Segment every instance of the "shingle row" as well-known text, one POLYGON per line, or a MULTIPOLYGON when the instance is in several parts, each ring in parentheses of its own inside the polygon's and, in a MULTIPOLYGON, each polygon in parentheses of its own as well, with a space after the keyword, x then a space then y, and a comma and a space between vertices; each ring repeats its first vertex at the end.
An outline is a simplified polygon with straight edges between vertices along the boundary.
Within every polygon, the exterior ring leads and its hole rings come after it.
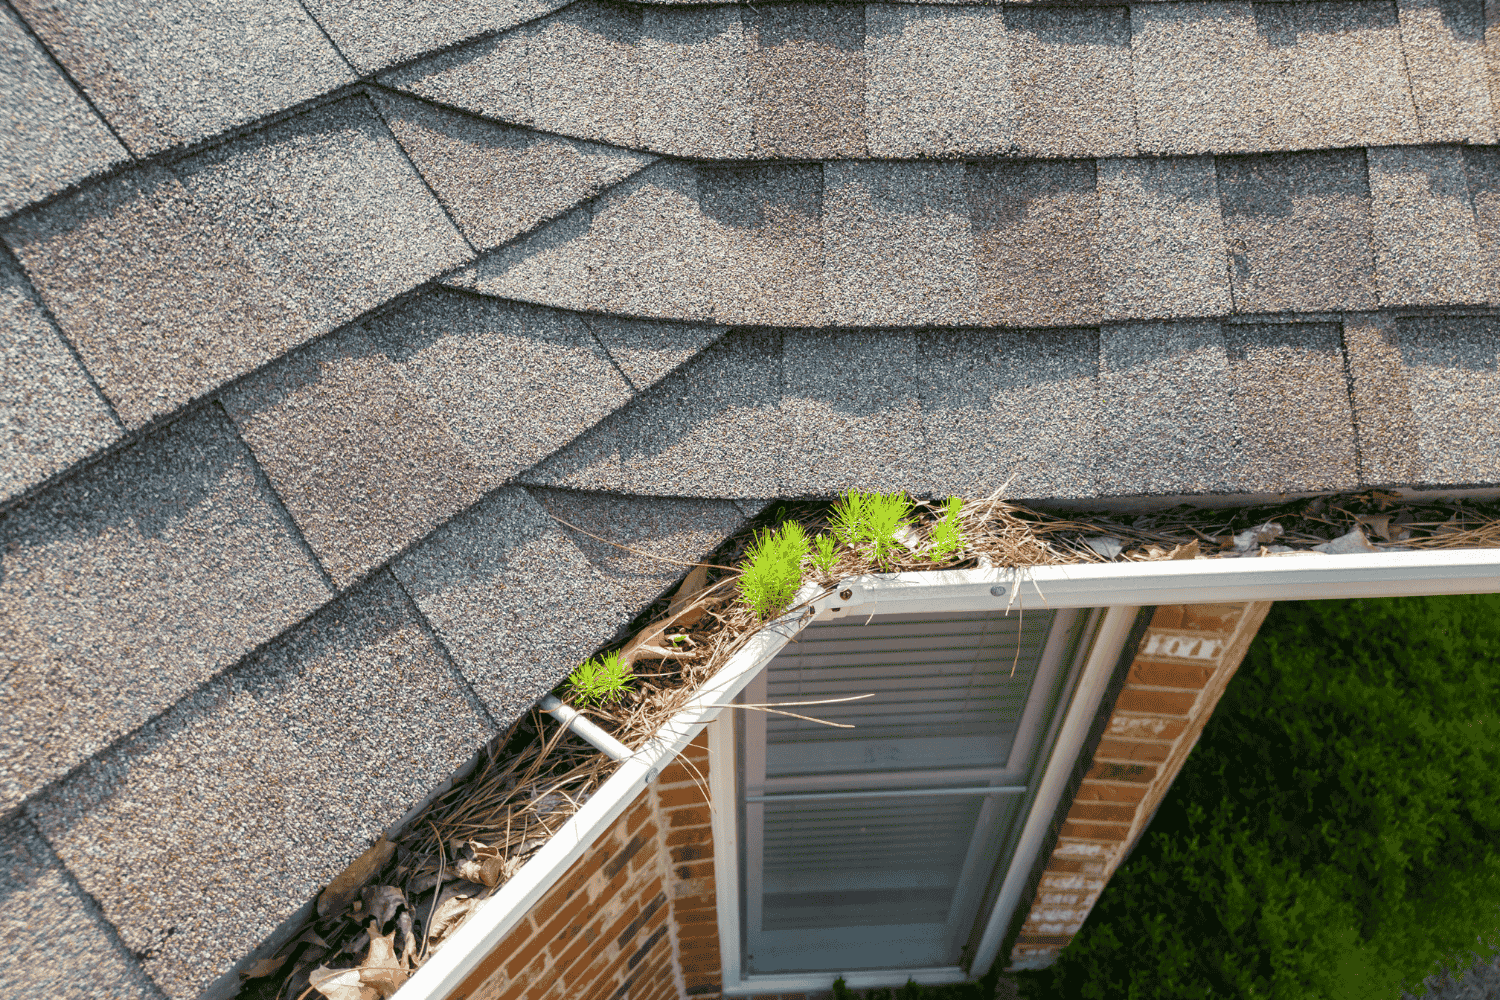
POLYGON ((669 154, 707 158, 886 158, 969 156, 1089 157, 1242 152, 1446 142, 1495 142, 1481 0, 1342 0, 1257 4, 1240 0, 1103 6, 865 4, 637 5, 581 0, 542 19, 380 75, 381 83, 478 114, 555 133, 669 154))
POLYGON ((1417 485, 1483 484, 1500 477, 1500 320, 1491 317, 1398 319, 1387 314, 1357 314, 1343 335, 1338 322, 1185 321, 1112 324, 1093 329, 1013 331, 899 330, 863 331, 733 331, 679 371, 520 478, 531 484, 673 496, 775 497, 804 494, 832 495, 850 487, 977 496, 1010 482, 1010 496, 1083 498, 1116 495, 1322 491, 1385 483, 1417 485), (1348 336, 1353 405, 1343 345, 1348 336))
POLYGON ((1059 161, 849 162, 745 166, 655 163, 598 198, 443 279, 460 288, 561 307, 644 316, 764 325, 857 326, 920 324, 999 326, 1089 325, 1109 321, 1500 303, 1500 148, 1437 146, 1270 154, 1059 161))

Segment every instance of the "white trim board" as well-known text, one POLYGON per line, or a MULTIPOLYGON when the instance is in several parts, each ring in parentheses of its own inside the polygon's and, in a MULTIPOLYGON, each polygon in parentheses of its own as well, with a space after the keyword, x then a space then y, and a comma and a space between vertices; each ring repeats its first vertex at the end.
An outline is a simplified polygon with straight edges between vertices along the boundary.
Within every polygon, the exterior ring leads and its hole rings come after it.
MULTIPOLYGON (((761 629, 647 745, 626 761, 577 814, 398 991, 398 1000, 442 1000, 468 976, 554 883, 621 814, 647 784, 742 690, 800 629, 814 618, 939 610, 986 610, 1002 608, 1109 607, 1119 609, 1103 627, 1112 634, 1142 605, 1500 592, 1500 548, 1370 553, 1344 556, 1304 553, 1254 559, 1213 559, 868 575, 851 579, 801 613, 789 614, 761 629)), ((1042 781, 1042 792, 1059 798, 1114 665, 1102 633, 1078 683, 1042 781)), ((1038 794, 972 968, 987 969, 986 950, 997 951, 1005 924, 1002 902, 1015 906, 1017 867, 1029 849, 1033 859, 1045 824, 1055 810, 1038 794)), ((723 810, 714 809, 715 872, 738 882, 737 831, 721 828, 723 810)), ((721 933, 726 993, 741 982, 737 943, 721 933)), ((710 770, 711 795, 719 802, 734 800, 734 776, 720 765, 710 770)), ((720 761, 732 758, 732 726, 714 725, 710 731, 710 752, 720 761)), ((960 968, 910 972, 919 983, 960 982, 960 968)), ((720 928, 738 920, 722 891, 718 896, 720 928)), ((889 984, 864 981, 883 972, 848 977, 849 986, 889 984)), ((799 590, 798 601, 808 601, 822 589, 810 583, 799 590)), ((889 970, 902 983, 908 970, 889 970)))

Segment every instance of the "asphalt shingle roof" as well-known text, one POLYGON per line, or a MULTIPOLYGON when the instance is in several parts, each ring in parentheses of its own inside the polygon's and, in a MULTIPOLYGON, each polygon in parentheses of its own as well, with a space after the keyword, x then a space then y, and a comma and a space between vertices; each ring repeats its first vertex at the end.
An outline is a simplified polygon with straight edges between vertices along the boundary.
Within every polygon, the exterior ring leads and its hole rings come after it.
POLYGON ((458 3, 20 0, 0 16, 0 617, 0 995, 34 997, 224 995, 239 960, 265 941, 374 836, 633 617, 766 502, 850 488, 986 495, 1012 475, 1011 495, 1037 499, 1329 491, 1368 486, 1500 487, 1500 153, 1490 86, 1500 47, 1479 0, 1314 0, 1083 4, 700 4, 474 0, 458 3))

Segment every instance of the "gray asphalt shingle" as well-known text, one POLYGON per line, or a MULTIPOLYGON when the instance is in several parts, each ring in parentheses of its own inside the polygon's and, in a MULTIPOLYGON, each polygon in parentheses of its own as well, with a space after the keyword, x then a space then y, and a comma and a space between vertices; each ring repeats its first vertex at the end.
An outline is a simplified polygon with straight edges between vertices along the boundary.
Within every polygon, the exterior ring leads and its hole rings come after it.
POLYGON ((18 269, 6 254, 0 253, 0 478, 0 500, 7 500, 74 462, 110 444, 120 436, 120 428, 78 364, 58 330, 45 315, 18 269))
POLYGON ((724 262, 715 266, 713 315, 721 321, 775 325, 820 324, 824 321, 823 165, 816 164, 720 165, 698 168, 699 205, 708 225, 721 233, 725 249, 724 262))
POLYGON ((637 117, 640 112, 639 69, 642 10, 639 6, 607 4, 594 0, 577 0, 556 13, 533 24, 528 40, 527 64, 533 123, 538 129, 625 146, 637 146, 637 117))
POLYGON ((346 586, 475 501, 493 484, 447 423, 421 406, 417 393, 363 328, 350 328, 292 354, 237 385, 224 398, 223 403, 317 556, 338 586, 346 586))
POLYGON ((526 125, 532 124, 529 45, 536 28, 535 24, 526 24, 491 37, 381 74, 378 79, 381 84, 435 101, 502 121, 526 125))
POLYGON ((1485 19, 1483 3, 1460 0, 1397 0, 1401 39, 1423 142, 1496 142, 1485 56, 1485 19))
POLYGON ((829 321, 842 325, 885 325, 973 322, 978 291, 963 162, 924 163, 835 162, 824 165, 824 268, 829 321))
POLYGON ((339 48, 361 73, 368 74, 434 50, 445 49, 480 35, 501 31, 552 12, 570 0, 363 0, 357 4, 336 0, 304 0, 306 7, 331 36, 339 48))
POLYGON ((1248 3, 1234 2, 1145 3, 1132 7, 1131 22, 1134 79, 1142 153, 1256 152, 1420 141, 1394 5, 1376 0, 1334 0, 1311 3, 1248 3))
POLYGON ((984 324, 1006 326, 1047 325, 1063 326, 1099 320, 1099 214, 1094 161, 1078 161, 1020 161, 967 164, 965 179, 972 230, 978 292, 977 319, 984 324))
POLYGON ((1479 266, 1484 294, 1490 304, 1500 304, 1500 149, 1490 148, 1465 147, 1462 151, 1467 185, 1474 212, 1480 256, 1479 266))
POLYGON ((1417 451, 1419 468, 1414 478, 1417 483, 1466 485, 1493 482, 1500 478, 1500 319, 1493 317, 1413 317, 1396 321, 1402 374, 1409 401, 1414 435, 1402 442, 1405 448, 1417 451))
POLYGON ((105 757, 92 761, 28 810, 40 829, 133 950, 153 949, 141 963, 169 997, 192 998, 288 917, 494 732, 394 582, 384 573, 369 586, 338 601, 238 669, 191 695, 105 757))
POLYGON ((934 493, 972 498, 988 496, 1009 481, 1009 496, 1083 497, 1093 494, 1098 426, 1107 416, 1100 405, 1097 381, 1100 353, 1097 329, 1035 331, 935 331, 919 337, 915 368, 919 378, 922 423, 931 457, 929 475, 934 493))
POLYGON ((1456 146, 1421 148, 1372 148, 1366 152, 1372 201, 1373 237, 1379 298, 1381 306, 1482 303, 1493 297, 1496 277, 1485 273, 1473 205, 1470 199, 1463 154, 1456 146))
POLYGON ((1224 315, 1231 305, 1224 255, 1224 231, 1212 157, 1180 157, 1176 158, 1107 159, 1097 162, 1100 263, 1103 313, 1109 318, 1155 318, 1224 315))
POLYGON ((1421 475, 1420 448, 1416 446, 1417 430, 1401 354, 1401 346, 1396 317, 1389 313, 1366 312, 1344 314, 1342 332, 1349 371, 1349 390, 1357 432, 1361 485, 1379 485, 1418 481, 1421 475))
POLYGON ((1216 158, 1217 180, 1230 256, 1230 274, 1236 311, 1249 313, 1374 308, 1376 303, 1374 262, 1370 239, 1370 195, 1362 150, 1216 158))
POLYGON ((1015 115, 1005 23, 998 8, 930 6, 899 4, 866 4, 865 9, 866 36, 865 40, 867 123, 870 156, 904 158, 970 153, 988 156, 1006 151, 1012 141, 1015 115))
POLYGON ((1010 84, 1016 109, 1014 144, 1022 155, 1054 157, 1135 155, 1136 151, 1136 119, 1132 81, 1132 59, 1129 9, 1123 6, 1038 7, 1012 6, 997 10, 1003 16, 1010 53, 1010 84))
POLYGON ((0 812, 154 715, 257 644, 267 641, 327 599, 329 593, 280 507, 258 480, 251 458, 219 410, 208 407, 7 512, 0 524, 0 615, 8 624, 0 636, 0 663, 7 665, 0 693, 0 812))
POLYGON ((17 0, 16 7, 72 74, 134 153, 146 154, 216 135, 332 90, 355 79, 350 70, 296 0, 154 0, 150 2, 95 0, 17 0))
POLYGON ((108 927, 48 847, 24 818, 18 817, 0 827, 0 944, 0 993, 10 1000, 158 1000, 161 994, 109 932, 108 927))
POLYGON ((127 153, 8 7, 0 8, 0 117, 7 125, 0 133, 0 217, 83 179, 129 158, 127 153))
POLYGON ((635 611, 609 589, 606 578, 594 568, 568 535, 525 490, 507 486, 456 518, 393 564, 393 572, 430 622, 500 727, 508 725, 634 616, 635 611))
POLYGON ((866 155, 865 128, 867 67, 864 52, 865 30, 864 6, 860 4, 816 6, 795 4, 747 7, 743 15, 757 157, 858 157, 866 155))
MULTIPOLYGON (((746 157, 751 151, 751 114, 748 96, 747 61, 740 8, 730 6, 674 8, 642 8, 638 54, 640 92, 636 125, 639 144, 649 149, 673 155, 720 158, 746 157)), ((631 99, 629 91, 616 99, 631 99)))
POLYGON ((554 138, 524 129, 498 125, 378 89, 371 94, 397 139, 472 244, 481 250, 491 249, 595 195, 653 162, 654 156, 576 140, 554 138))
POLYGON ((617 364, 632 388, 638 392, 653 386, 668 374, 724 334, 726 327, 703 324, 670 323, 648 320, 635 320, 611 316, 581 316, 581 320, 617 364))

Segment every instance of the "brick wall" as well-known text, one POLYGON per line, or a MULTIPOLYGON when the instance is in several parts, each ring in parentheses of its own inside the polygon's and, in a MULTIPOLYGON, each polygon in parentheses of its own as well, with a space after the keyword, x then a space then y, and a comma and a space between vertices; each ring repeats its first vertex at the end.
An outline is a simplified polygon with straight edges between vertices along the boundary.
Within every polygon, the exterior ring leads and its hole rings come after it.
POLYGON ((1186 759, 1269 610, 1270 602, 1159 606, 1145 632, 1077 794, 1062 821, 1026 917, 1010 953, 1011 969, 1049 966, 1079 930, 1102 889, 1142 832, 1186 759))
POLYGON ((554 885, 451 995, 450 1000, 711 1000, 720 996, 720 969, 707 786, 708 764, 706 734, 702 734, 660 774, 554 885))

